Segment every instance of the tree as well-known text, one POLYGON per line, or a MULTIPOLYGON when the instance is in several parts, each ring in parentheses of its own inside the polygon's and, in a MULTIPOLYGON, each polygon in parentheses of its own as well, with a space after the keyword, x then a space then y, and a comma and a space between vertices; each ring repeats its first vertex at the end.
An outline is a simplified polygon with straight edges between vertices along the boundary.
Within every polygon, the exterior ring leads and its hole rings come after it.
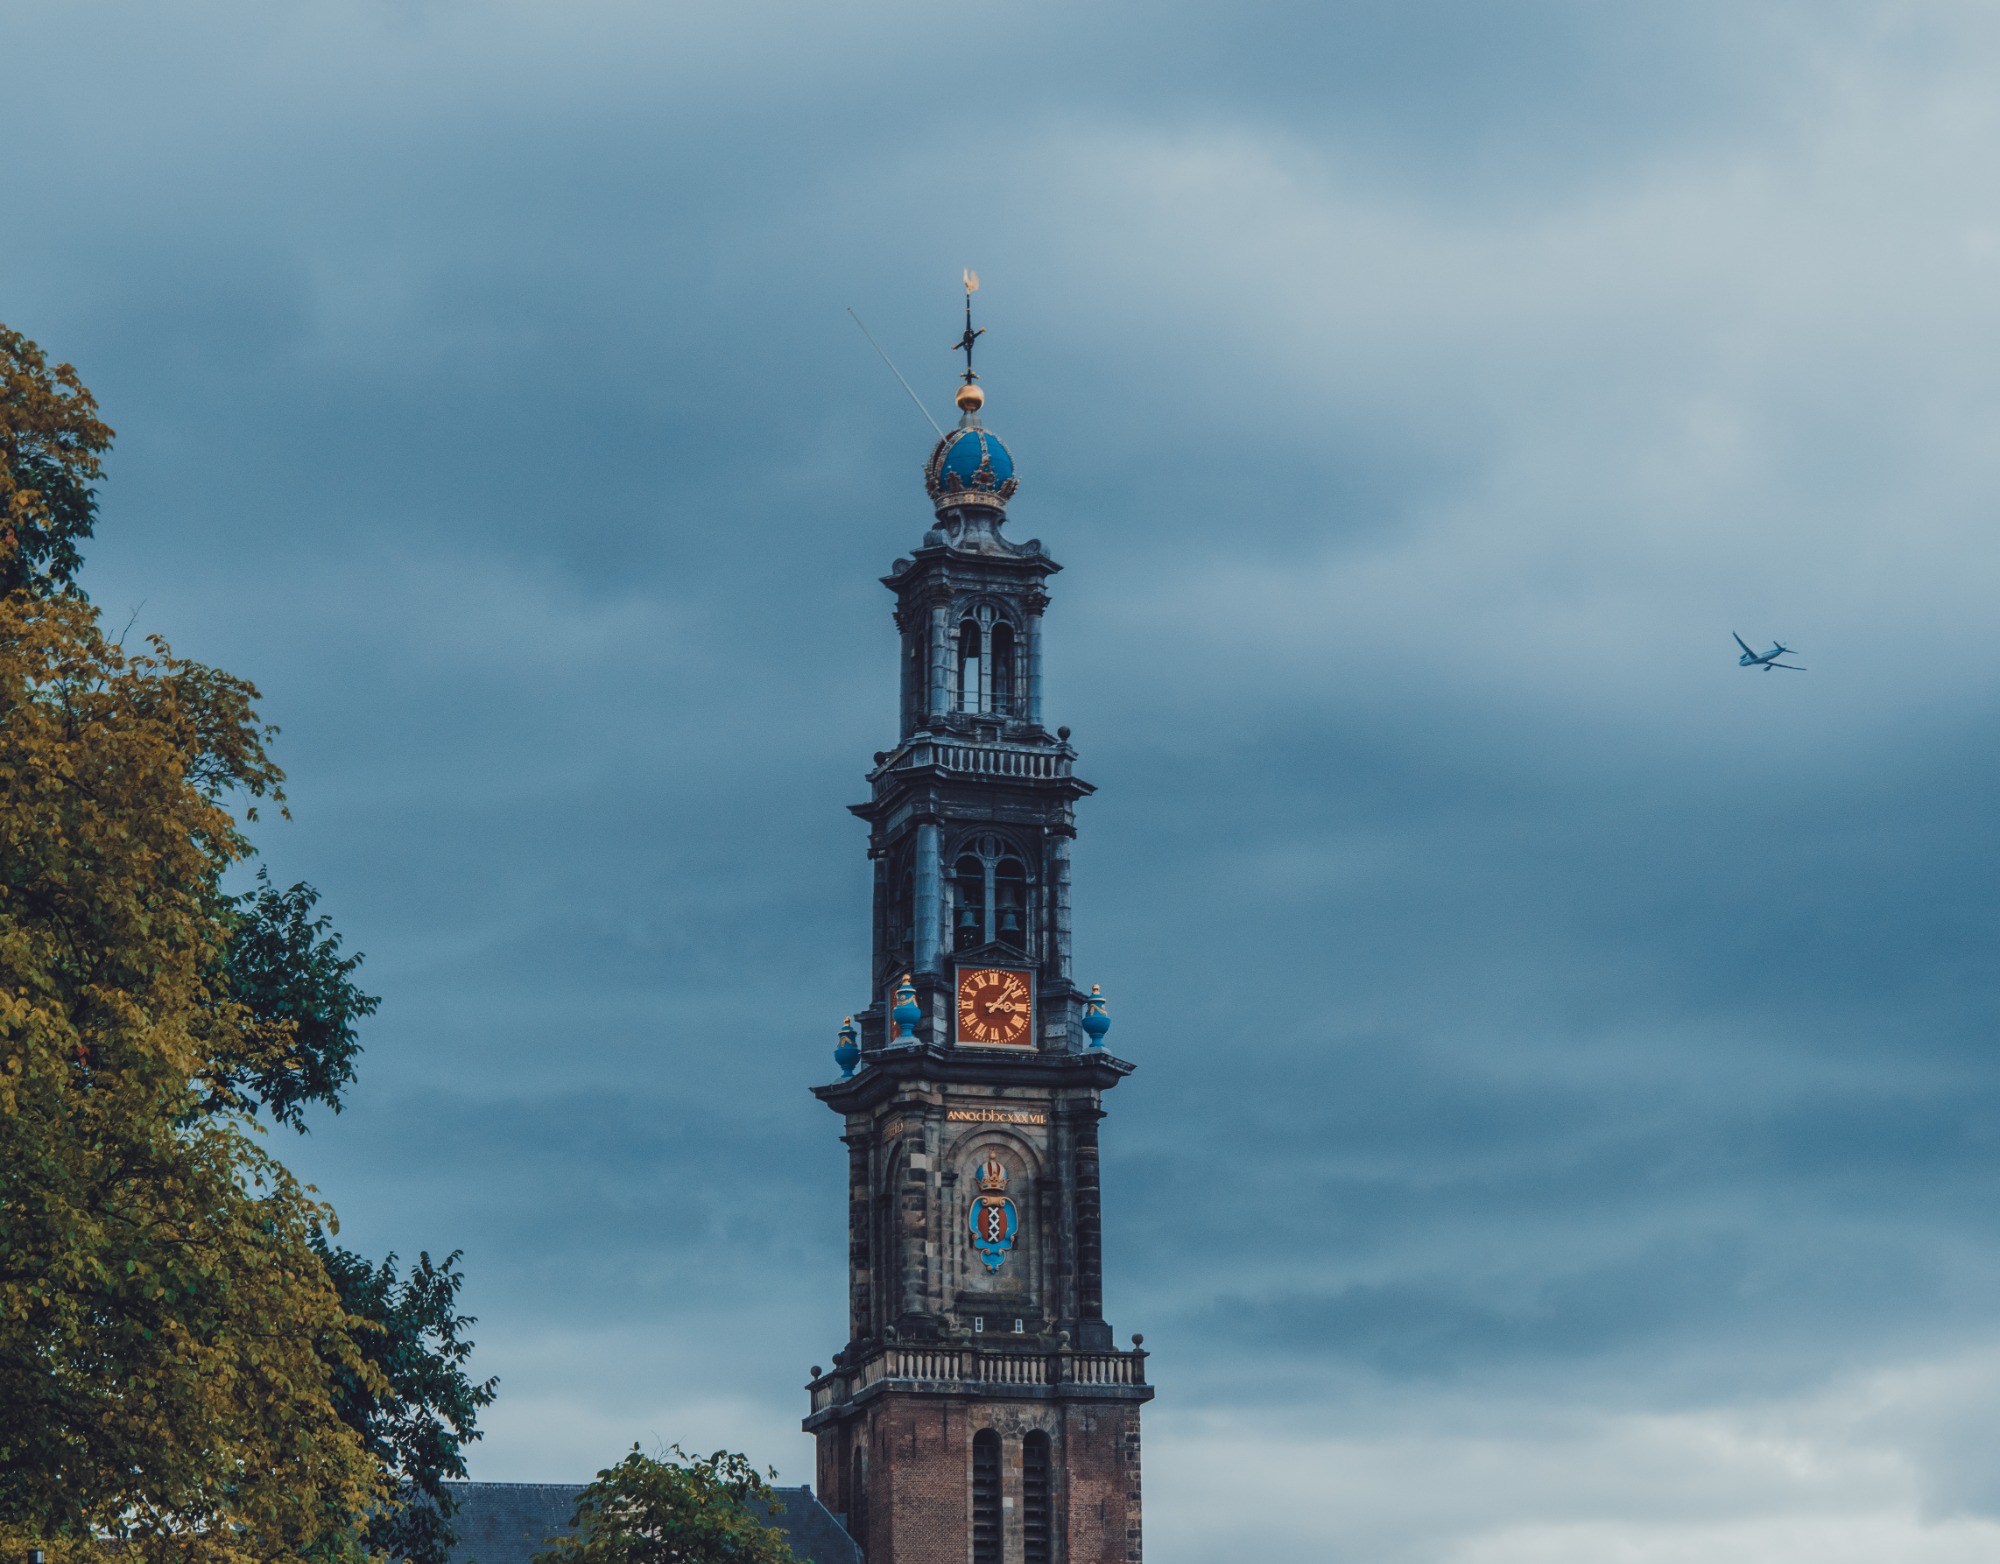
POLYGON ((782 1507, 766 1480, 743 1456, 721 1450, 707 1457, 690 1457, 676 1445, 661 1460, 644 1455, 636 1444, 618 1465, 601 1471, 580 1496, 573 1519, 576 1535, 555 1539, 535 1557, 535 1564, 799 1564, 783 1533, 769 1526, 764 1518, 782 1507))
POLYGON ((291 1047, 283 1056, 240 1061, 227 1071, 229 1090, 260 1100, 278 1122, 304 1132, 303 1108, 315 1102, 340 1112, 343 1090, 355 1079, 355 1060, 361 1048, 354 1024, 379 1009, 379 998, 362 993, 352 978, 364 957, 340 955, 342 942, 327 915, 312 916, 319 893, 303 882, 279 891, 260 867, 255 888, 236 899, 220 980, 229 994, 262 1022, 290 1027, 291 1047))
POLYGON ((175 656, 161 643, 134 657, 108 641, 78 596, 0 598, 0 1528, 38 1539, 126 1536, 142 1557, 241 1561, 354 1555, 358 1519, 387 1498, 382 1469, 335 1406, 336 1373, 379 1384, 314 1242, 335 1220, 259 1143, 239 1073, 276 1069, 293 1037, 210 983, 236 926, 220 877, 251 850, 225 801, 283 797, 250 684, 175 656))
POLYGON ((335 1407, 399 1486, 398 1502, 379 1511, 370 1521, 366 1539, 371 1551, 418 1564, 443 1564, 456 1538, 450 1523, 457 1504, 446 1481, 467 1476, 462 1445, 477 1438, 476 1411, 494 1401, 495 1379, 474 1385, 464 1370, 473 1345, 460 1334, 474 1320, 457 1312, 457 1294, 462 1282, 456 1251, 435 1265, 427 1253, 402 1276, 393 1253, 377 1266, 349 1251, 321 1243, 321 1257, 349 1315, 365 1324, 355 1332, 356 1345, 376 1375, 337 1371, 335 1407))
POLYGON ((97 418, 96 402, 69 363, 49 367, 41 348, 17 332, 0 325, 0 594, 23 590, 39 595, 75 591, 74 578, 82 563, 78 544, 93 533, 97 510, 95 484, 101 476, 101 456, 110 446, 114 432, 97 418))

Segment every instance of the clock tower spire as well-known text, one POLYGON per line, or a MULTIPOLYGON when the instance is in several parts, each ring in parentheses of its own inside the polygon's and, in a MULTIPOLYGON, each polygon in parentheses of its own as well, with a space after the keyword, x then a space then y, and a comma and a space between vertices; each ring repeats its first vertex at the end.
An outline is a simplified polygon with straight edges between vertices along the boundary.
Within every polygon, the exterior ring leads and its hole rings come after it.
POLYGON ((1018 485, 1011 452, 981 421, 986 395, 971 372, 973 274, 969 272, 959 424, 937 443, 923 469, 935 523, 887 575, 900 639, 900 724, 895 746, 876 754, 868 801, 852 808, 868 825, 873 877, 872 1001, 841 1029, 841 1080, 813 1091, 841 1116, 849 1160, 849 1336, 829 1372, 815 1374, 806 1429, 817 1437, 820 1494, 846 1521, 871 1564, 1136 1564, 1141 1559, 1139 1408, 1152 1397, 1139 1338, 1120 1350, 1103 1310, 1098 1132, 1104 1094, 1134 1068, 1106 1051, 1107 1001, 1079 990, 1071 973, 1070 860, 1075 804, 1094 790, 1075 775, 1068 729, 1044 726, 1041 625, 1056 564, 1037 539, 1016 543, 1002 533, 1018 485))

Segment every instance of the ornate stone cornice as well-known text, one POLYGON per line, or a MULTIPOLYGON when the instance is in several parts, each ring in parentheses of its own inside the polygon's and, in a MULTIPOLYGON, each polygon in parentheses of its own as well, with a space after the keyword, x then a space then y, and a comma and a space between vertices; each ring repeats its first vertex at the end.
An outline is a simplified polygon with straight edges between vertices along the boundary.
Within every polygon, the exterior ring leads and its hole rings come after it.
POLYGON ((1033 1050, 997 1055, 992 1050, 970 1051, 920 1041, 866 1051, 861 1068, 854 1078, 811 1088, 814 1095, 842 1114, 866 1111, 891 1098, 902 1084, 917 1081, 947 1085, 1006 1085, 1048 1090, 1112 1089, 1137 1066, 1104 1052, 1055 1053, 1033 1050))

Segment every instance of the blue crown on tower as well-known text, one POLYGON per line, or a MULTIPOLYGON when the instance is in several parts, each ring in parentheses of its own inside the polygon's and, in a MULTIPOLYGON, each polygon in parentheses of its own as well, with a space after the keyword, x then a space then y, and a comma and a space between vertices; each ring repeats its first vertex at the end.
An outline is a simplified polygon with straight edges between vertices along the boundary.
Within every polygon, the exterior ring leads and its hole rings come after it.
POLYGON ((939 512, 967 506, 982 506, 1002 511, 1018 487, 1013 459, 1005 444, 981 425, 980 414, 985 398, 972 366, 974 344, 985 328, 974 328, 971 316, 971 297, 978 287, 977 273, 965 271, 966 321, 964 334, 954 348, 967 356, 955 402, 962 414, 958 426, 939 440, 924 468, 926 488, 939 512))

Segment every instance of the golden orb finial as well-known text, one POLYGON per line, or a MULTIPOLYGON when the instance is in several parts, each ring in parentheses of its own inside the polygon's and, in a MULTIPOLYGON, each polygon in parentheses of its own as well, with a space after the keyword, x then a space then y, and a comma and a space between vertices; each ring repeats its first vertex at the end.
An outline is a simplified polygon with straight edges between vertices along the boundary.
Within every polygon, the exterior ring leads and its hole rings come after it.
POLYGON ((975 412, 983 406, 985 395, 982 389, 976 384, 968 383, 961 386, 955 397, 956 405, 965 413, 975 412))

